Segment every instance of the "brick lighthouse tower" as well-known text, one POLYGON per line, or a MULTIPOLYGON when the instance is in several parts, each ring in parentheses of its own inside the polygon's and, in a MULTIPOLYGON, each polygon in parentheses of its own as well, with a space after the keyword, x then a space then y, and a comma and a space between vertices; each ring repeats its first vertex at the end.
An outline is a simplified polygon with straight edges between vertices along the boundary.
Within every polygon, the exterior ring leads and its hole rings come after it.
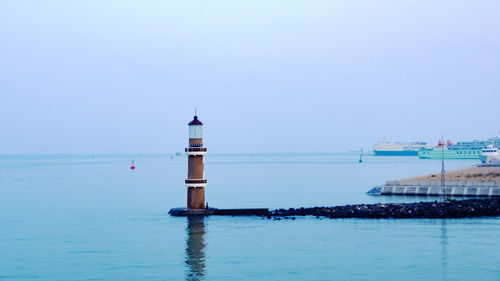
POLYGON ((204 174, 204 160, 207 150, 203 145, 202 132, 203 123, 197 118, 195 110, 195 115, 192 121, 188 123, 189 127, 189 146, 184 150, 188 156, 188 173, 187 178, 185 181, 187 188, 187 208, 173 208, 168 212, 173 216, 197 216, 220 215, 246 216, 250 216, 254 215, 263 216, 269 215, 269 209, 265 208, 226 209, 211 208, 205 207, 205 196, 204 192, 207 181, 204 174))
POLYGON ((187 210, 197 210, 205 208, 205 200, 204 191, 207 181, 204 176, 204 157, 206 154, 207 149, 203 147, 202 130, 203 123, 199 120, 197 116, 195 115, 193 120, 189 123, 189 147, 184 149, 188 157, 188 176, 185 181, 187 188, 187 210))

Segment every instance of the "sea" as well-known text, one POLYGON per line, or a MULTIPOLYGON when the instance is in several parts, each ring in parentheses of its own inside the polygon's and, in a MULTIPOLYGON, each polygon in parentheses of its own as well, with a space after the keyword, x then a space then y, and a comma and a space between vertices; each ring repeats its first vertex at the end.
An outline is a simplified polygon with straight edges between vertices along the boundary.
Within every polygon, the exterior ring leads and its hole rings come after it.
MULTIPOLYGON (((0 156, 0 280, 385 280, 500 280, 500 218, 442 219, 330 219, 311 217, 275 220, 258 217, 217 217, 197 218, 173 217, 168 214, 170 208, 186 206, 186 194, 187 156, 163 155, 68 155, 0 156), (135 160, 136 170, 130 170, 131 160, 135 160)), ((433 197, 372 196, 365 192, 389 180, 441 172, 441 160, 422 160, 417 157, 387 157, 365 156, 359 164, 359 153, 233 154, 209 154, 205 158, 207 185, 206 200, 210 207, 225 208, 289 208, 387 202, 407 202, 440 200, 433 197)), ((472 160, 445 160, 446 170, 468 167, 479 162, 472 160)))

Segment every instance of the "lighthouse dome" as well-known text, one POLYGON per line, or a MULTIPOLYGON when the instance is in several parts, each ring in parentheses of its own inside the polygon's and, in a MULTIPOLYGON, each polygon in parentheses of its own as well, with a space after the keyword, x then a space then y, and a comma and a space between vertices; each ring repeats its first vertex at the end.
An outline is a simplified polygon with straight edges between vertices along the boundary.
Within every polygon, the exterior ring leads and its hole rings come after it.
POLYGON ((197 116, 195 115, 193 120, 187 124, 190 126, 197 125, 203 125, 203 123, 199 120, 197 116))

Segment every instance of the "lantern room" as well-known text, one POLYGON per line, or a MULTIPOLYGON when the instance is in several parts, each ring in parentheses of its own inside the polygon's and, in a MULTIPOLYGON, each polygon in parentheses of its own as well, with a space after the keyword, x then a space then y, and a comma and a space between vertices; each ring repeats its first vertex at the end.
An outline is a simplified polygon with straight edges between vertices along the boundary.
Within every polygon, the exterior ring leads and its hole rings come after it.
POLYGON ((197 116, 195 115, 193 120, 192 121, 188 123, 189 127, 189 138, 192 139, 202 139, 202 127, 203 123, 199 120, 197 116))
POLYGON ((190 155, 194 156, 199 155, 205 155, 206 153, 206 148, 203 147, 202 131, 203 123, 199 120, 197 116, 195 114, 192 121, 188 123, 189 127, 189 146, 186 150, 187 154, 190 155))

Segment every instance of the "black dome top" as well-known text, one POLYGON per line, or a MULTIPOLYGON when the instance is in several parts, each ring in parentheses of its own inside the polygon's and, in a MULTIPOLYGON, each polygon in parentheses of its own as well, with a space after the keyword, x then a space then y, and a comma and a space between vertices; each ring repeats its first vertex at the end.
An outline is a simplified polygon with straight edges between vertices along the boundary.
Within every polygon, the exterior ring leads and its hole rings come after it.
POLYGON ((191 126, 192 125, 203 125, 203 124, 199 119, 198 121, 198 117, 195 115, 193 120, 187 124, 191 126))

